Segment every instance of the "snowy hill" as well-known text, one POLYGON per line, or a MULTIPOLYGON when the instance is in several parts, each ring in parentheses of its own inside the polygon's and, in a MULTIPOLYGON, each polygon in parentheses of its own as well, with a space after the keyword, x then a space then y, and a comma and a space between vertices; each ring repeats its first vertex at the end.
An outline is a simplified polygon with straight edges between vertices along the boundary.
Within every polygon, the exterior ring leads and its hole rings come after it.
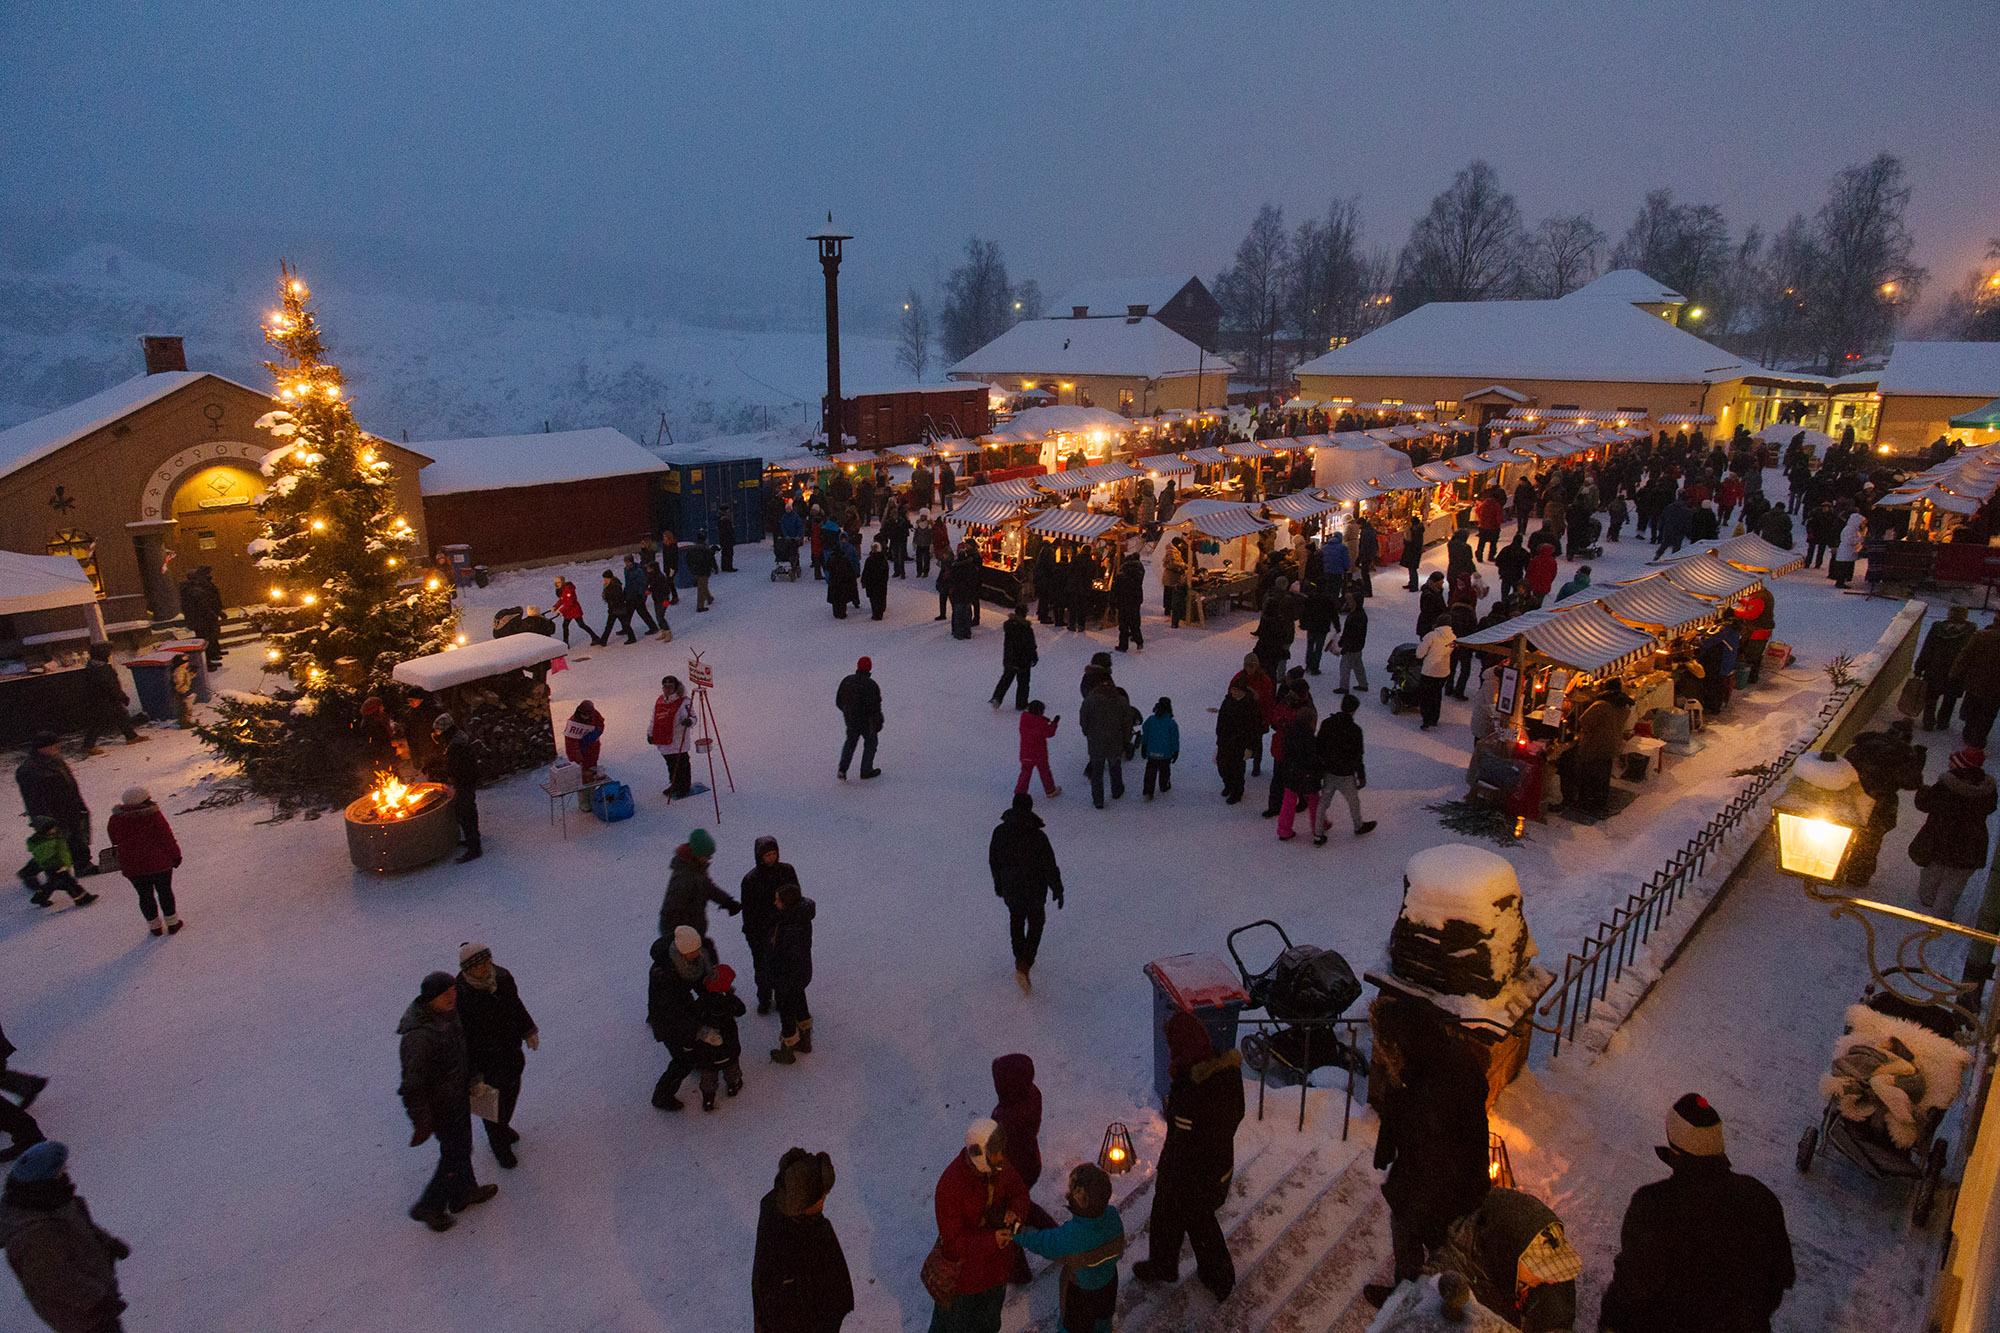
MULTIPOLYGON (((817 331, 724 332, 628 315, 593 316, 482 302, 408 298, 393 292, 327 287, 319 304, 335 359, 344 365, 363 425, 386 436, 416 439, 609 425, 651 443, 663 411, 677 439, 816 422, 824 377, 823 340, 817 331)), ((105 245, 92 245, 45 271, 0 270, 0 428, 68 404, 140 370, 137 338, 145 333, 184 335, 190 364, 253 384, 265 383, 258 323, 271 304, 269 274, 246 274, 240 284, 208 284, 105 245)), ((849 334, 842 342, 844 377, 853 383, 884 382, 897 378, 892 340, 849 334)))

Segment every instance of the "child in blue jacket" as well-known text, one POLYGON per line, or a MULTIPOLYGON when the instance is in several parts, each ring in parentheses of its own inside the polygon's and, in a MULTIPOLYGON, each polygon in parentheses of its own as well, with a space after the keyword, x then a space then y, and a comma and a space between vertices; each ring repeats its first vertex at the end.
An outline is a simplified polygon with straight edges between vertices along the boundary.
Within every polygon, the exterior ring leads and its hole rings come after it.
POLYGON ((1126 1243, 1120 1211, 1110 1203, 1111 1183, 1106 1173, 1094 1164, 1084 1163, 1072 1169, 1065 1200, 1074 1217, 1057 1228, 1020 1230, 1013 1238, 1023 1249, 1057 1262, 1062 1268, 1059 1333, 1110 1333, 1117 1299, 1118 1262, 1126 1243))
POLYGON ((1163 695, 1156 703, 1152 714, 1141 726, 1141 745, 1145 761, 1143 789, 1145 800, 1153 800, 1156 784, 1160 792, 1171 791, 1171 766, 1178 757, 1180 745, 1179 728, 1173 716, 1171 700, 1163 695))

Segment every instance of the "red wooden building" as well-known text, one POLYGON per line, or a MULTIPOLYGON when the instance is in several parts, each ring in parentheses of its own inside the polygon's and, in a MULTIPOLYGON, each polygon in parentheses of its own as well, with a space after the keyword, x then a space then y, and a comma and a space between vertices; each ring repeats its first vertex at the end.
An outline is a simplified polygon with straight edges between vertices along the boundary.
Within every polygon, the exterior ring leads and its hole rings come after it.
POLYGON ((432 551, 463 543, 476 563, 497 567, 568 559, 632 549, 651 532, 654 494, 667 466, 645 448, 613 428, 427 442, 420 449, 434 461, 421 472, 422 503, 432 551))
POLYGON ((946 438, 976 438, 992 429, 987 387, 983 383, 897 387, 860 393, 844 401, 844 433, 854 436, 860 448, 879 448, 922 441, 927 430, 946 438))

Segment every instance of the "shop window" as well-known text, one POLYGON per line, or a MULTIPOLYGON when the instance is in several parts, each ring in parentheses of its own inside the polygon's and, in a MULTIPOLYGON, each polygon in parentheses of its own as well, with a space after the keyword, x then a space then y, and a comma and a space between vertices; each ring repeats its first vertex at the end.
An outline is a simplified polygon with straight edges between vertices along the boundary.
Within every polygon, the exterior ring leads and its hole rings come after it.
POLYGON ((75 529, 66 529, 58 532, 50 541, 47 548, 48 554, 56 556, 71 556, 78 560, 99 596, 103 596, 103 587, 95 555, 95 541, 87 532, 75 529))
POLYGON ((1454 400, 1434 400, 1433 404, 1434 410, 1440 413, 1446 413, 1455 412, 1460 404, 1454 400))
POLYGON ((1133 391, 1126 389, 1119 389, 1117 409, 1121 414, 1129 416, 1132 412, 1136 401, 1133 391))

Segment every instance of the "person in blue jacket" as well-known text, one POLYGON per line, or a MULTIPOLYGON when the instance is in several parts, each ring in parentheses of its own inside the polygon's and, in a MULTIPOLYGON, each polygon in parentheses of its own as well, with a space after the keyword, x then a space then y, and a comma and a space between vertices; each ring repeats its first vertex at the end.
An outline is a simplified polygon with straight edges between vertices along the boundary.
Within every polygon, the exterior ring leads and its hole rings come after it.
POLYGON ((1163 793, 1171 790, 1171 765, 1178 759, 1180 740, 1178 725, 1173 716, 1171 700, 1163 696, 1157 700, 1152 714, 1141 726, 1141 746, 1145 763, 1143 790, 1145 800, 1153 800, 1156 788, 1163 793))
POLYGON ((1120 1211, 1110 1203, 1111 1183, 1105 1172, 1092 1163, 1077 1165, 1070 1174, 1066 1200, 1073 1219, 1052 1229, 1022 1229, 1013 1238, 1025 1250, 1058 1263, 1062 1268, 1059 1333, 1110 1333, 1117 1297, 1118 1262, 1126 1243, 1120 1211))

